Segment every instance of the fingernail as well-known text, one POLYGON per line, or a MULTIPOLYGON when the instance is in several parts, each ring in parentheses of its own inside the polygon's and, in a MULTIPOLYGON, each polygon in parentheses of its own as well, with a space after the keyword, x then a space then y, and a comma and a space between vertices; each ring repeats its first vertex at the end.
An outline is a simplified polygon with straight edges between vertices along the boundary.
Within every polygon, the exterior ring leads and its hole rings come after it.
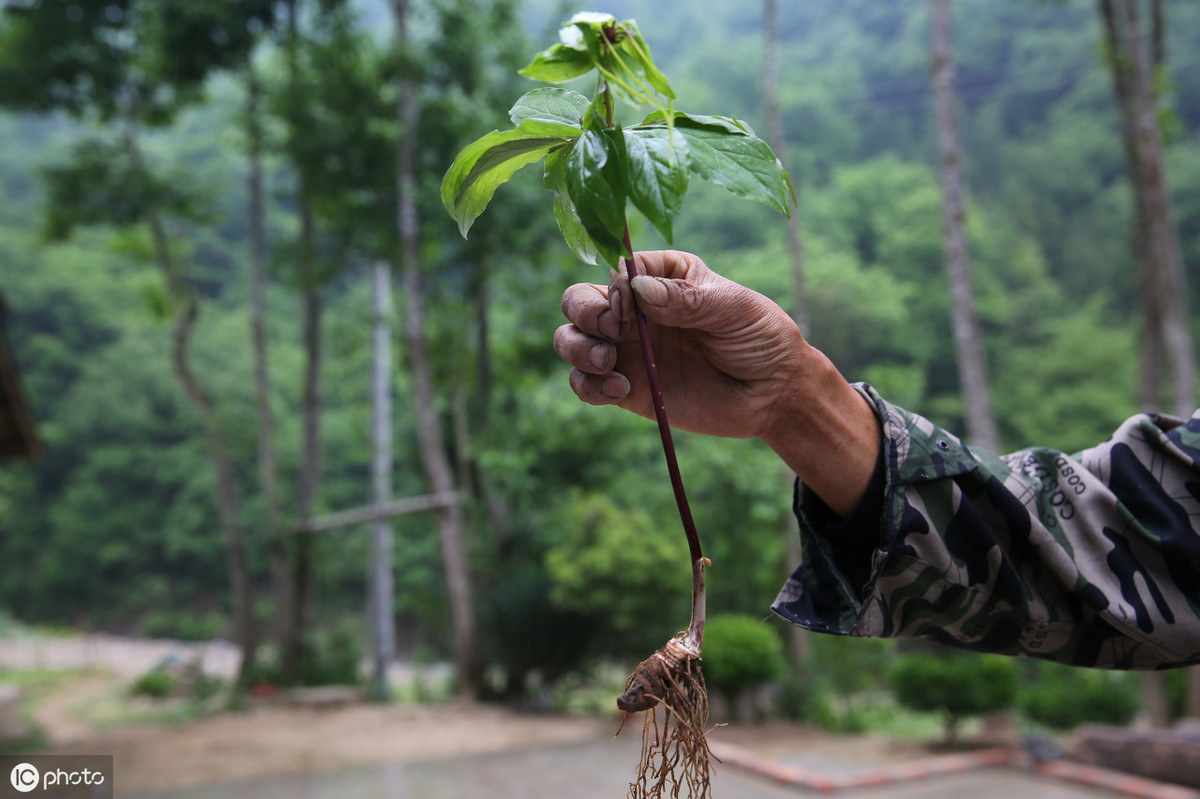
POLYGON ((609 398, 618 400, 624 398, 628 392, 629 388, 627 380, 621 375, 613 375, 603 381, 600 388, 603 395, 609 398))
POLYGON ((592 347, 589 352, 588 359, 590 365, 596 369, 601 371, 605 370, 606 364, 608 359, 609 347, 604 344, 597 344, 592 347))
POLYGON ((598 328, 601 336, 614 340, 618 339, 620 335, 620 325, 615 314, 611 311, 603 311, 598 318, 598 328))
POLYGON ((646 276, 638 276, 633 279, 631 283, 634 291, 643 302, 654 307, 665 307, 669 300, 669 293, 666 286, 659 280, 646 276))

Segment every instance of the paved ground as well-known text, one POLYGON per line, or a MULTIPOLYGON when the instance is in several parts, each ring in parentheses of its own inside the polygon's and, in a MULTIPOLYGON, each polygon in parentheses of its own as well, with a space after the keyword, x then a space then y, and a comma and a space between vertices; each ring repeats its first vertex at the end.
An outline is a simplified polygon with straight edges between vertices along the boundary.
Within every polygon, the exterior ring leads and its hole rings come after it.
MULTIPOLYGON (((212 785, 169 792, 120 793, 134 799, 404 799, 529 799, 547 797, 569 797, 573 799, 617 799, 624 796, 637 756, 637 740, 632 739, 515 750, 418 763, 384 765, 339 772, 212 785)), ((1113 799, 1113 793, 1085 788, 1071 783, 1037 776, 1014 768, 996 768, 866 789, 836 792, 836 799, 1093 799, 1113 799)), ((714 799, 795 799, 816 794, 794 788, 785 787, 728 766, 720 766, 712 782, 714 799)))
MULTIPOLYGON (((237 655, 227 645, 142 641, 99 635, 61 639, 6 639, 0 649, 0 668, 100 668, 43 701, 39 718, 52 742, 92 753, 113 753, 117 766, 117 796, 144 799, 450 799, 550 797, 617 799, 624 796, 638 756, 638 735, 629 733, 613 741, 612 720, 529 717, 481 706, 353 706, 321 711, 271 706, 201 720, 179 728, 95 728, 93 714, 78 712, 101 701, 128 706, 124 683, 164 660, 202 659, 209 672, 229 673, 237 655)), ((773 748, 764 746, 761 734, 747 741, 731 735, 728 728, 725 742, 733 746, 712 780, 715 799, 788 799, 818 795, 820 788, 840 788, 827 795, 840 799, 1109 799, 1120 796, 1148 799, 1200 799, 1198 793, 1087 768, 1055 778, 1012 766, 954 770, 943 760, 939 768, 921 752, 887 751, 871 743, 804 734, 783 739, 769 733, 773 748), (897 778, 924 769, 942 773, 918 779, 897 778)))

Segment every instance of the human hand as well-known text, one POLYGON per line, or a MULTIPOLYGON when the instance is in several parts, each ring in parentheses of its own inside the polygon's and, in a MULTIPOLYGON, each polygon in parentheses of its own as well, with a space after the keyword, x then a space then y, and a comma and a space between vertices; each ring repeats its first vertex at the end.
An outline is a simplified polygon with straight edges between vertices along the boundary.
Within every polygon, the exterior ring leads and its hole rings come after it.
POLYGON ((594 405, 613 404, 653 419, 653 405, 634 319, 633 295, 647 319, 665 404, 672 427, 716 436, 762 439, 837 512, 848 512, 862 492, 874 467, 881 432, 872 407, 844 379, 829 360, 806 342, 792 319, 772 300, 713 272, 695 254, 673 251, 635 253, 637 278, 614 274, 608 286, 576 283, 563 294, 562 309, 569 322, 554 333, 555 351, 573 367, 569 382, 580 399, 594 405))
POLYGON ((711 271, 698 256, 683 252, 663 251, 635 254, 638 275, 631 285, 627 276, 614 274, 608 287, 581 283, 568 288, 563 297, 563 312, 571 322, 555 331, 555 349, 573 367, 569 383, 582 400, 595 405, 614 404, 653 419, 653 406, 634 320, 633 294, 646 315, 664 399, 673 426, 689 431, 736 438, 759 436, 771 425, 781 397, 803 369, 807 346, 793 320, 772 300, 711 271))

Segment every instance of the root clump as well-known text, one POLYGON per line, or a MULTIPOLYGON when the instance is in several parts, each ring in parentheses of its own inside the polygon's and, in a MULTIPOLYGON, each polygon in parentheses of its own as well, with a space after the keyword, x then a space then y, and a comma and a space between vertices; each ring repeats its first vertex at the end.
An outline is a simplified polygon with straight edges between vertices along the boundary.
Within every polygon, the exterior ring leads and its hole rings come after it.
POLYGON ((644 711, 641 754, 636 778, 629 786, 628 799, 657 799, 661 797, 700 799, 709 795, 712 756, 706 738, 709 713, 708 696, 700 664, 700 648, 695 635, 682 632, 640 664, 627 681, 625 693, 617 699, 618 708, 628 715, 644 711))

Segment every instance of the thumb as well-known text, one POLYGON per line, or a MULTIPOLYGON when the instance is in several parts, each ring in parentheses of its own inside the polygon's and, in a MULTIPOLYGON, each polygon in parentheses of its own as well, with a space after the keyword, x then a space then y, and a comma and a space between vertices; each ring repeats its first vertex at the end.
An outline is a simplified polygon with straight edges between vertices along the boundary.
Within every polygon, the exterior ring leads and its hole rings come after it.
POLYGON ((680 328, 716 330, 724 328, 732 319, 737 317, 743 304, 736 292, 729 289, 741 287, 727 281, 706 282, 698 284, 682 279, 663 278, 643 275, 632 278, 631 285, 640 307, 648 320, 667 326, 680 328))

